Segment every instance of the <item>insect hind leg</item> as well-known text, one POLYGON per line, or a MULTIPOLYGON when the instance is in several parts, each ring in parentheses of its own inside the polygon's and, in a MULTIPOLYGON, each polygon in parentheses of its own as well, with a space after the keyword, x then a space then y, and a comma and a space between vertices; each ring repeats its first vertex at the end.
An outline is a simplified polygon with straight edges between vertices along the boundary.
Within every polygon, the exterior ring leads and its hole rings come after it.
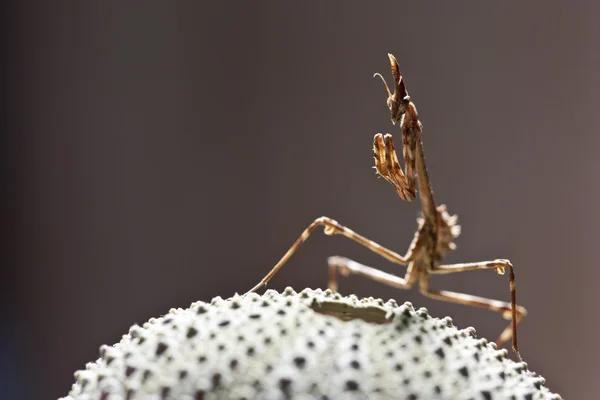
POLYGON ((417 275, 412 263, 409 264, 404 278, 359 263, 347 258, 338 256, 333 256, 328 259, 329 273, 329 289, 336 291, 338 290, 337 278, 338 274, 343 276, 356 275, 362 276, 367 278, 396 288, 405 289, 412 287, 416 279, 417 275))
POLYGON ((337 234, 342 235, 358 243, 379 255, 394 263, 404 265, 408 264, 409 256, 402 256, 357 233, 328 217, 319 217, 305 229, 299 237, 279 261, 263 279, 247 293, 254 292, 267 284, 272 278, 298 249, 302 243, 304 243, 315 229, 320 226, 324 226, 324 234, 331 235, 337 234))
POLYGON ((506 260, 497 260, 487 262, 458 264, 440 266, 429 272, 433 274, 443 274, 473 270, 484 269, 494 269, 502 275, 507 267, 510 273, 511 301, 510 303, 467 294, 458 293, 442 290, 433 290, 429 289, 429 278, 422 278, 420 284, 420 290, 422 294, 430 298, 468 305, 484 308, 498 312, 506 319, 512 320, 510 325, 504 329, 496 343, 498 348, 512 338, 512 347, 516 354, 519 360, 522 360, 519 350, 517 338, 517 326, 528 313, 525 308, 516 304, 516 298, 515 279, 512 264, 506 260))

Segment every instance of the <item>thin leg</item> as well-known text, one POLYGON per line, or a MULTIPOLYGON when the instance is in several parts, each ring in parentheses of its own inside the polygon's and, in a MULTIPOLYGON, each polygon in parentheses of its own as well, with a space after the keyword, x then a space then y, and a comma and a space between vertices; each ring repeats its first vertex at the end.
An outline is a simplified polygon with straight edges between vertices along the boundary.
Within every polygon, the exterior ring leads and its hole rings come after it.
POLYGON ((305 242, 313 231, 319 226, 324 226, 324 234, 329 235, 340 234, 356 242, 394 263, 402 265, 407 265, 410 257, 410 252, 404 257, 376 243, 353 231, 348 228, 341 225, 336 221, 327 217, 320 217, 307 227, 281 259, 263 279, 247 293, 253 292, 266 285, 269 281, 297 250, 301 244, 305 242))
POLYGON ((500 274, 504 274, 505 269, 509 269, 511 303, 464 294, 447 291, 430 290, 428 287, 428 279, 421 280, 421 292, 428 297, 469 305, 486 308, 495 311, 500 312, 505 319, 512 319, 511 323, 501 334, 496 344, 500 347, 512 337, 512 346, 518 357, 521 361, 517 339, 517 326, 522 320, 526 316, 527 312, 525 308, 516 304, 516 292, 514 268, 508 260, 496 260, 484 262, 455 264, 439 266, 429 272, 432 274, 445 274, 457 272, 487 269, 494 269, 500 274))
POLYGON ((328 258, 329 272, 329 289, 337 292, 338 289, 337 278, 338 273, 343 276, 347 276, 351 274, 359 275, 396 288, 405 289, 412 287, 417 276, 416 269, 413 269, 413 264, 410 262, 404 278, 364 265, 344 257, 336 256, 328 258))

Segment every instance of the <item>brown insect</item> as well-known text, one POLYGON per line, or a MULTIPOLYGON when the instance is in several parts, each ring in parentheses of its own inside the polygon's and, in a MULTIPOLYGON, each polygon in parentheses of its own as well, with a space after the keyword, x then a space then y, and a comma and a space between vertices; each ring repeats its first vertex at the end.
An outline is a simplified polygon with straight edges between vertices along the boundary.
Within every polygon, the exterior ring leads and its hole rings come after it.
POLYGON ((406 254, 402 256, 362 236, 328 217, 320 217, 310 224, 277 264, 272 269, 250 292, 254 292, 267 283, 318 226, 323 226, 325 235, 340 234, 358 243, 394 263, 408 266, 404 278, 364 265, 344 257, 335 256, 328 259, 329 269, 329 288, 337 291, 337 273, 345 276, 352 274, 360 275, 397 288, 408 289, 418 280, 421 293, 431 298, 480 307, 500 312, 505 319, 511 319, 511 323, 500 335, 496 345, 501 346, 512 337, 512 347, 521 361, 517 340, 517 326, 527 313, 524 308, 516 304, 514 268, 509 260, 499 259, 491 261, 442 265, 441 258, 456 247, 453 241, 460 233, 456 215, 450 216, 445 205, 435 206, 426 167, 421 138, 422 126, 415 106, 408 95, 395 57, 388 53, 395 85, 394 93, 391 92, 384 78, 379 74, 374 74, 383 80, 388 94, 387 105, 390 110, 393 124, 400 124, 402 135, 402 150, 406 173, 401 169, 391 135, 376 134, 374 138, 374 156, 377 173, 392 185, 403 200, 412 201, 416 194, 415 179, 418 175, 418 185, 423 217, 418 218, 418 228, 406 254), (478 270, 490 268, 503 275, 509 269, 511 303, 442 290, 433 290, 429 288, 430 275, 478 270))

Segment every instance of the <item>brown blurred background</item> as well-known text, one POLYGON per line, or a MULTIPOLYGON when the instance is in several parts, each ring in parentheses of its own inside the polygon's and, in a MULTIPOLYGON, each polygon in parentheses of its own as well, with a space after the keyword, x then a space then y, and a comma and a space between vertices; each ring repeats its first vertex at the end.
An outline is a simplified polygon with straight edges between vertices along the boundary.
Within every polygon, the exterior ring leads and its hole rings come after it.
MULTIPOLYGON (((403 3, 310 2, 301 4, 267 2, 89 3, 91 2, 16 2, 7 12, 8 63, 6 120, 9 190, 5 192, 8 259, 1 271, 1 398, 56 398, 68 393, 75 371, 96 358, 100 344, 117 342, 130 326, 194 301, 246 291, 268 271, 309 223, 324 214, 403 254, 413 235, 419 205, 401 201, 390 186, 374 175, 371 150, 374 133, 400 131, 389 122, 384 86, 371 75, 377 71, 390 78, 387 52, 395 53, 424 125, 423 142, 436 198, 460 217, 463 233, 447 262, 510 258, 516 267, 518 300, 530 311, 519 332, 522 353, 532 369, 546 377, 550 388, 571 400, 597 397, 600 272, 598 255, 600 144, 599 5, 546 2, 493 5, 468 2, 431 6, 403 3)), ((270 288, 326 287, 326 256, 338 254, 397 273, 404 271, 343 238, 328 238, 318 232, 273 280, 270 288)), ((353 277, 341 281, 341 292, 411 301, 438 316, 449 314, 460 327, 475 326, 479 334, 494 340, 507 323, 493 312, 426 299, 415 290, 401 291, 353 277)), ((431 286, 508 300, 508 278, 483 271, 436 278, 431 286)))

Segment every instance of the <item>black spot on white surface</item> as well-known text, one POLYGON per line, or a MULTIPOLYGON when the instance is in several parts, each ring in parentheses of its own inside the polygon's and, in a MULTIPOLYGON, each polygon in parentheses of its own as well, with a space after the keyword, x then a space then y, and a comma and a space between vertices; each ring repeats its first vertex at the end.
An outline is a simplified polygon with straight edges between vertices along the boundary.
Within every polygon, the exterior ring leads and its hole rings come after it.
POLYGON ((209 303, 197 302, 187 309, 172 309, 165 317, 151 319, 142 326, 133 326, 118 344, 101 347, 101 358, 77 372, 68 400, 133 400, 149 398, 168 399, 184 398, 197 400, 212 399, 308 398, 323 399, 412 399, 416 400, 469 399, 493 400, 498 399, 539 400, 560 399, 547 389, 542 378, 528 371, 526 364, 512 362, 504 350, 496 350, 487 340, 476 338, 473 329, 458 330, 449 318, 431 318, 424 309, 415 310, 410 303, 400 304, 373 299, 360 300, 353 296, 344 297, 327 291, 303 290, 300 295, 290 288, 282 294, 269 290, 263 296, 254 294, 226 299, 216 298, 209 303), (359 318, 347 320, 316 312, 314 308, 325 302, 330 310, 339 307, 345 314, 376 308, 380 314, 389 315, 389 322, 384 324, 371 323, 359 318))

